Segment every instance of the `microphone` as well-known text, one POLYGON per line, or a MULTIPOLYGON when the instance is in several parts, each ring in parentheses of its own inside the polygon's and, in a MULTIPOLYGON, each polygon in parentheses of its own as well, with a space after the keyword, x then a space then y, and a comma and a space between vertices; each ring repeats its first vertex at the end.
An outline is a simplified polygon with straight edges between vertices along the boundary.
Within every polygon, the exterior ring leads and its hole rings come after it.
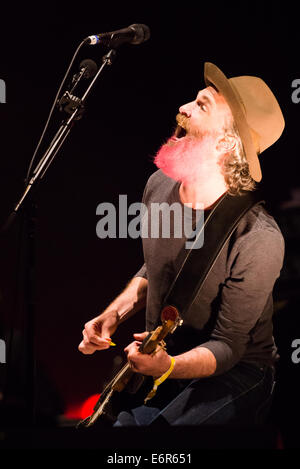
POLYGON ((128 43, 137 45, 142 43, 146 41, 150 38, 150 31, 149 27, 143 24, 133 24, 129 26, 129 27, 114 31, 105 33, 101 33, 96 35, 89 36, 83 41, 89 45, 103 44, 108 47, 113 48, 118 47, 124 43, 128 43))

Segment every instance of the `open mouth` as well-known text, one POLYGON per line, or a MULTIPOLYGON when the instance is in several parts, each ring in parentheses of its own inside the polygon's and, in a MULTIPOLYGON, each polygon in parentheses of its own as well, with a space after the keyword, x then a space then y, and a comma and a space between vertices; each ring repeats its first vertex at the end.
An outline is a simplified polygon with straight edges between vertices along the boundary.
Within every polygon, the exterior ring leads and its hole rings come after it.
POLYGON ((187 133, 185 129, 179 125, 177 125, 174 135, 173 140, 177 141, 181 139, 186 136, 187 133))

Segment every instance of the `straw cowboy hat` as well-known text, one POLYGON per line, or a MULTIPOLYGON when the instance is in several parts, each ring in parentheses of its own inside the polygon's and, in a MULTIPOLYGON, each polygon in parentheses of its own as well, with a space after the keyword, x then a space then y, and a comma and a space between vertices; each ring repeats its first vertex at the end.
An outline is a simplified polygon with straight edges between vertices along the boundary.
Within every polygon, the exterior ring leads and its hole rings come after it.
POLYGON ((206 62, 204 68, 204 78, 207 86, 213 85, 225 98, 232 112, 233 118, 241 139, 249 166, 250 173, 253 179, 258 182, 261 180, 262 176, 258 155, 269 147, 278 140, 283 131, 285 124, 283 116, 279 105, 273 93, 263 80, 257 77, 249 76, 241 76, 228 79, 218 67, 212 63, 206 62))

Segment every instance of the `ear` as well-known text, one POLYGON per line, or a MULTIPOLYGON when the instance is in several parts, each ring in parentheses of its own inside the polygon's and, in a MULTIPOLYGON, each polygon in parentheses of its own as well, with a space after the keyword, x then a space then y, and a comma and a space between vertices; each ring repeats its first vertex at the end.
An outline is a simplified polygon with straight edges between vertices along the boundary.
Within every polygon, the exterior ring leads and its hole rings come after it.
POLYGON ((237 142, 236 137, 232 135, 226 135, 221 137, 217 140, 217 142, 216 147, 218 151, 222 152, 220 153, 225 153, 233 151, 236 146, 237 142))

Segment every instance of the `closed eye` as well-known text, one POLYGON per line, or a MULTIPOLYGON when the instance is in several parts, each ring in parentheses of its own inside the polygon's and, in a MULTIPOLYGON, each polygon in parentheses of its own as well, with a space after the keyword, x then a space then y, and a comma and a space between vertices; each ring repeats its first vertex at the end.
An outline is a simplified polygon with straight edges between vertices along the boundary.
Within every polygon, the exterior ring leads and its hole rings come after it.
POLYGON ((201 110, 205 112, 207 112, 208 108, 203 102, 199 101, 197 101, 198 108, 199 106, 201 110))

